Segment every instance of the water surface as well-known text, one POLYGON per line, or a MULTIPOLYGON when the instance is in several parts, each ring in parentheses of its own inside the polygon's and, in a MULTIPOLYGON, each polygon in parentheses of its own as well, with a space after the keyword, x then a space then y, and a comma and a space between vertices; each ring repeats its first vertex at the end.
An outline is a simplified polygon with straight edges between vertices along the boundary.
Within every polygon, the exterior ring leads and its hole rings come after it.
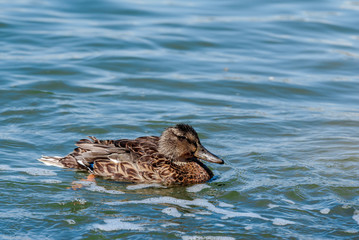
POLYGON ((359 237, 359 146, 359 50, 359 1, 233 1, 79 1, 16 0, 1 2, 0 33, 0 125, 0 239, 217 239, 354 239, 359 237), (46 166, 36 160, 42 155, 65 155, 73 149, 75 141, 90 135, 103 139, 133 138, 145 135, 158 135, 167 127, 180 122, 192 124, 207 148, 225 160, 225 165, 207 164, 217 176, 212 182, 195 186, 166 188, 156 185, 134 185, 97 179, 96 184, 82 181, 87 174, 46 166), (73 182, 84 184, 83 189, 71 190, 73 182))

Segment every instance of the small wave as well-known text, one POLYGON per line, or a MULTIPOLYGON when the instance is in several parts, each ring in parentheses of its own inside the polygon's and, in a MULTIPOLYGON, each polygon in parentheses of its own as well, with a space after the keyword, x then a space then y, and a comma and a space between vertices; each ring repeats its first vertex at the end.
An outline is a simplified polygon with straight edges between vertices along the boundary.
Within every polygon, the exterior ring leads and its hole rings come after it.
POLYGON ((177 217, 181 217, 182 215, 176 208, 172 207, 169 207, 164 209, 163 208, 162 212, 170 216, 177 217))
POLYGON ((123 194, 125 193, 117 190, 108 190, 105 188, 101 186, 96 185, 96 183, 95 182, 81 181, 76 181, 73 183, 78 184, 80 184, 84 186, 85 186, 86 190, 92 191, 94 192, 98 192, 112 194, 123 194))
POLYGON ((51 184, 55 184, 62 183, 62 181, 61 180, 51 179, 44 179, 46 180, 41 180, 41 182, 51 184))
POLYGON ((71 225, 76 224, 76 221, 72 219, 68 219, 64 221, 68 222, 67 223, 71 225))
POLYGON ((228 207, 229 208, 234 207, 234 205, 222 202, 219 202, 219 206, 222 207, 228 207))
POLYGON ((273 224, 274 225, 283 226, 293 224, 295 224, 295 222, 288 220, 280 218, 276 218, 272 220, 273 224))
POLYGON ((38 217, 29 211, 22 209, 18 208, 14 208, 16 209, 13 209, 5 211, 1 211, 0 214, 0 219, 8 218, 12 219, 16 219, 33 218, 38 218, 38 217))
POLYGON ((196 217, 196 215, 191 213, 185 213, 184 216, 189 217, 196 217))
MULTIPOLYGON (((26 234, 21 233, 19 234, 15 235, 17 236, 12 236, 0 234, 0 239, 5 240, 30 240, 35 239, 31 237, 26 234)), ((53 239, 42 235, 37 234, 39 235, 36 235, 36 239, 48 240, 52 240, 53 239)))
POLYGON ((291 200, 287 199, 282 199, 283 201, 290 204, 295 205, 295 202, 291 200))
POLYGON ((198 185, 194 185, 190 187, 189 187, 186 189, 188 193, 189 192, 199 192, 204 189, 206 188, 210 188, 211 187, 206 184, 196 184, 198 185))
POLYGON ((253 226, 248 225, 243 228, 248 231, 253 229, 253 226))
POLYGON ((268 207, 269 209, 281 207, 279 205, 273 204, 269 203, 271 204, 268 204, 268 207))
POLYGON ((329 208, 325 208, 323 209, 322 210, 321 208, 320 213, 325 214, 329 214, 330 210, 329 208))
POLYGON ((25 169, 21 169, 19 170, 33 176, 55 176, 57 175, 54 171, 46 169, 36 168, 23 168, 25 169))
POLYGON ((93 228, 98 229, 104 231, 109 231, 128 230, 135 230, 140 231, 144 230, 143 226, 138 224, 127 222, 122 221, 122 219, 117 219, 119 218, 115 219, 105 219, 104 222, 106 223, 102 224, 95 224, 94 223, 93 228))
POLYGON ((352 218, 357 222, 358 225, 359 223, 359 210, 355 210, 352 218))
POLYGON ((0 171, 8 171, 13 170, 10 166, 6 165, 0 165, 0 171))
POLYGON ((23 172, 30 175, 35 176, 55 176, 57 175, 54 171, 46 169, 38 168, 13 168, 7 165, 0 165, 0 171, 18 171, 23 172))
POLYGON ((169 222, 161 225, 161 226, 165 228, 168 227, 172 226, 176 226, 181 225, 177 223, 173 223, 169 222))
POLYGON ((237 217, 245 217, 256 218, 266 220, 270 220, 266 218, 265 218, 258 214, 254 213, 237 212, 219 208, 214 205, 207 200, 203 199, 199 199, 189 200, 179 199, 171 197, 157 197, 153 198, 149 198, 147 199, 123 202, 111 202, 106 204, 112 205, 135 204, 170 204, 177 205, 184 208, 191 208, 191 206, 197 206, 206 208, 211 212, 222 214, 222 219, 225 219, 237 217))
POLYGON ((204 215, 209 215, 213 214, 209 211, 200 211, 198 212, 197 213, 197 214, 204 215))

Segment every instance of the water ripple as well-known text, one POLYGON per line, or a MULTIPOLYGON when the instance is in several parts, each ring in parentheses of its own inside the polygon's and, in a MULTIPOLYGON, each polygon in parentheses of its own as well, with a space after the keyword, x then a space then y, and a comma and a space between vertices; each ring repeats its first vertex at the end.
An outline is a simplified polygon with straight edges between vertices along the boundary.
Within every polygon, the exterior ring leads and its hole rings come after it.
POLYGON ((0 239, 91 239, 98 238, 121 239, 246 239, 250 238, 337 239, 354 239, 358 233, 358 185, 355 177, 358 171, 358 69, 359 30, 357 24, 358 1, 252 1, 111 1, 77 2, 16 0, 1 2, 0 77, 0 189, 2 194, 0 239), (95 184, 80 180, 87 177, 84 173, 44 166, 36 160, 42 155, 65 155, 73 149, 77 140, 92 134, 103 139, 133 138, 145 135, 160 135, 163 129, 179 122, 191 123, 197 130, 204 145, 224 159, 225 165, 208 164, 216 176, 214 180, 205 184, 186 187, 170 187, 117 183, 98 178, 95 184), (82 188, 72 190, 75 183, 82 184, 82 188))

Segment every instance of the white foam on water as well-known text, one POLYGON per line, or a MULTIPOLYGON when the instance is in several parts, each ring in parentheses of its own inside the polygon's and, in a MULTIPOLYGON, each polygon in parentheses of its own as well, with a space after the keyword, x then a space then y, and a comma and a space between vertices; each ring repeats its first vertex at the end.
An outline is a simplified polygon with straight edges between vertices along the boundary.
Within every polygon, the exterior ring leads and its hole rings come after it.
POLYGON ((234 205, 222 202, 219 202, 219 206, 222 207, 227 207, 231 208, 235 206, 234 205))
POLYGON ((330 210, 329 208, 325 208, 323 209, 322 210, 321 208, 320 213, 325 214, 329 214, 330 210))
POLYGON ((268 204, 268 208, 270 209, 279 207, 279 205, 273 204, 268 204))
POLYGON ((62 183, 62 181, 60 180, 51 179, 47 179, 45 180, 41 180, 41 182, 51 184, 55 184, 62 183))
POLYGON ((187 214, 183 214, 183 216, 190 217, 196 217, 196 215, 191 213, 185 213, 187 214))
POLYGON ((283 201, 293 205, 295 204, 295 202, 291 200, 286 199, 282 199, 283 201))
POLYGON ((19 208, 15 208, 8 210, 4 211, 0 211, 0 219, 3 218, 12 218, 16 219, 33 218, 39 218, 34 215, 34 214, 27 210, 19 208))
MULTIPOLYGON (((0 234, 0 239, 3 240, 32 240, 36 238, 26 236, 26 234, 18 233, 17 232, 16 236, 12 236, 0 234)), ((49 238, 45 236, 41 235, 38 235, 37 234, 36 239, 47 240, 54 240, 51 238, 49 238)), ((12 234, 14 234, 13 232, 12 234)))
POLYGON ((9 171, 13 170, 10 166, 6 165, 0 165, 0 171, 9 171))
POLYGON ((94 223, 93 228, 98 229, 104 231, 109 231, 128 230, 132 230, 141 231, 145 229, 141 226, 141 225, 133 223, 127 222, 122 221, 122 219, 105 219, 104 222, 106 223, 102 224, 95 224, 94 223))
POLYGON ((210 188, 210 186, 206 184, 199 184, 191 186, 186 189, 188 193, 189 192, 199 192, 204 189, 206 188, 210 188))
POLYGON ((346 233, 353 234, 357 234, 359 231, 354 229, 351 229, 343 231, 346 233))
POLYGON ((226 225, 218 223, 217 223, 213 225, 220 227, 225 227, 226 225))
POLYGON ((181 224, 175 223, 169 223, 171 222, 160 225, 163 227, 175 226, 179 226, 181 224))
POLYGON ((18 169, 21 171, 26 173, 30 175, 37 176, 55 176, 57 175, 54 171, 46 169, 38 168, 24 168, 22 169, 18 169))
POLYGON ((55 176, 57 175, 54 171, 46 169, 38 168, 13 168, 7 165, 0 165, 0 171, 19 171, 24 172, 30 175, 35 176, 55 176))
POLYGON ((352 218, 357 222, 358 225, 359 223, 359 210, 355 210, 352 218))
POLYGON ((73 201, 76 202, 82 205, 86 204, 87 202, 85 199, 77 198, 73 201))
POLYGON ((143 189, 148 188, 165 188, 167 187, 160 184, 154 183, 152 184, 136 184, 127 186, 126 189, 131 190, 143 189))
POLYGON ((13 175, 11 176, 6 176, 6 180, 12 180, 17 181, 21 180, 25 181, 23 180, 27 180, 29 179, 28 176, 21 176, 17 175, 13 175))
POLYGON ((213 212, 205 211, 198 211, 197 214, 204 215, 211 215, 212 213, 213 212))
POLYGON ((182 215, 176 208, 172 207, 169 207, 164 209, 163 208, 162 212, 168 215, 175 217, 181 217, 182 215))
POLYGON ((98 186, 94 184, 93 184, 91 185, 87 188, 86 189, 90 191, 105 193, 112 194, 123 194, 125 193, 117 190, 108 190, 101 186, 98 186))
POLYGON ((236 239, 232 237, 222 236, 182 236, 182 239, 185 240, 234 240, 236 239))
POLYGON ((110 202, 106 204, 113 205, 136 204, 170 204, 177 205, 184 208, 192 208, 189 206, 197 206, 206 208, 211 212, 222 214, 222 219, 225 219, 237 217, 245 217, 256 218, 266 220, 270 220, 267 218, 265 218, 258 214, 254 213, 237 212, 228 210, 226 209, 219 208, 214 205, 207 200, 203 199, 186 200, 174 198, 172 197, 157 197, 153 198, 149 198, 147 199, 123 202, 110 202))
POLYGON ((33 239, 25 236, 12 236, 4 235, 0 234, 0 239, 5 240, 31 240, 33 239))
POLYGON ((85 186, 86 190, 92 191, 94 192, 98 192, 112 194, 124 194, 124 192, 116 190, 108 190, 105 188, 101 186, 96 185, 96 182, 84 181, 76 181, 73 183, 79 184, 83 184, 81 185, 85 186))
MULTIPOLYGON (((2 174, 4 175, 0 175, 0 179, 6 180, 9 181, 9 180, 16 181, 27 181, 28 177, 27 179, 28 176, 19 175, 15 174, 2 174)), ((15 169, 10 167, 11 166, 5 165, 0 165, 0 171, 6 171, 10 172, 11 171, 16 171, 15 169)))
POLYGON ((254 228, 252 226, 248 225, 247 226, 246 225, 244 229, 247 230, 252 230, 254 228))
POLYGON ((274 225, 283 226, 293 224, 295 224, 295 222, 289 220, 278 218, 273 219, 272 221, 274 225))
POLYGON ((67 223, 71 225, 76 224, 76 221, 72 219, 68 219, 64 221, 68 222, 67 223))

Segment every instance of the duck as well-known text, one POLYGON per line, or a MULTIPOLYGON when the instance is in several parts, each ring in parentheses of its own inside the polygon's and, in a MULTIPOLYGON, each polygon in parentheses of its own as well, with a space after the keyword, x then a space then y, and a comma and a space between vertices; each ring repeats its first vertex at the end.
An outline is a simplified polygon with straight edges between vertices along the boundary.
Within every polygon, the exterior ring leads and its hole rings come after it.
POLYGON ((189 185, 203 183, 208 181, 213 178, 214 174, 201 160, 213 163, 224 164, 223 160, 206 149, 201 143, 197 133, 193 127, 187 124, 180 123, 165 129, 160 136, 149 136, 139 137, 135 139, 100 140, 95 137, 91 136, 87 139, 82 139, 75 143, 77 147, 70 153, 64 157, 52 156, 43 156, 38 160, 47 165, 65 168, 70 168, 89 172, 95 176, 120 182, 143 183, 154 183, 168 186, 173 185, 189 185))

